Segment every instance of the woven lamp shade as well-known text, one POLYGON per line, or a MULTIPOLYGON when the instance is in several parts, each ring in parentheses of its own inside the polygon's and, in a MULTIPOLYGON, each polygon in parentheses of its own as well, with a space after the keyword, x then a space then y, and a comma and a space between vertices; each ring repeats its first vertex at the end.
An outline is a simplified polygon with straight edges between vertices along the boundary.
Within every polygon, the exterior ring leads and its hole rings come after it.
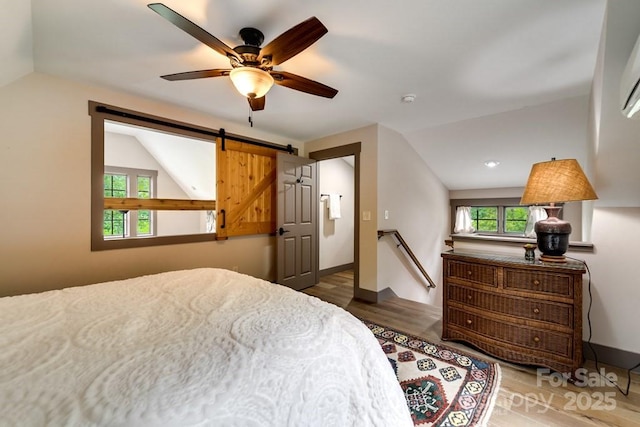
POLYGON ((588 200, 594 200, 598 198, 593 188, 589 182, 578 162, 574 159, 555 160, 533 164, 520 204, 528 205, 588 200))

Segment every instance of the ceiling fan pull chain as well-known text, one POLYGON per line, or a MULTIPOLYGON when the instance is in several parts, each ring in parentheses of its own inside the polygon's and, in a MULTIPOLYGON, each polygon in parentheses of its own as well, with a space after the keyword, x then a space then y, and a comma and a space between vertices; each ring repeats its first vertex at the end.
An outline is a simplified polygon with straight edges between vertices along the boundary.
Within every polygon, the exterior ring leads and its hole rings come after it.
POLYGON ((253 121, 252 117, 253 113, 253 111, 250 107, 249 117, 248 118, 248 122, 250 123, 250 127, 253 127, 253 121))

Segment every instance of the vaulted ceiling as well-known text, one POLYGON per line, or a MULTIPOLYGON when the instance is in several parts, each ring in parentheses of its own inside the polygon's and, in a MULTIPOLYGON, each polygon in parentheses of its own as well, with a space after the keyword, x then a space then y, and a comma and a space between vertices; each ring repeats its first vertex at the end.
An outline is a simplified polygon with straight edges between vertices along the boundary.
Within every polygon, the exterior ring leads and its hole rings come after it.
MULTIPOLYGON (((328 28, 328 33, 300 54, 276 67, 323 83, 340 90, 334 99, 325 99, 275 85, 268 94, 264 111, 253 112, 254 126, 301 142, 376 123, 393 129, 404 135, 450 188, 459 187, 447 170, 437 170, 441 160, 429 155, 425 142, 450 124, 560 102, 586 102, 592 84, 606 0, 404 0, 400 2, 369 0, 304 2, 297 0, 164 0, 165 4, 232 47, 243 43, 237 32, 248 25, 264 32, 266 44, 291 27, 314 15, 328 28), (400 102, 405 94, 416 94, 414 103, 400 102)), ((3 48, 15 59, 0 77, 0 84, 26 69, 106 86, 198 110, 238 123, 234 133, 242 133, 250 113, 247 101, 237 93, 227 77, 171 82, 161 79, 159 75, 213 68, 229 68, 229 60, 174 26, 148 8, 145 0, 31 0, 31 8, 4 0, 16 16, 6 24, 11 33, 3 48)), ((521 158, 521 150, 517 150, 501 163, 516 162, 517 178, 502 184, 523 186, 522 169, 528 170, 530 160, 521 158)), ((461 156, 469 149, 469 141, 462 140, 446 149, 461 156)), ((478 176, 474 184, 478 188, 496 186, 493 181, 478 176)))

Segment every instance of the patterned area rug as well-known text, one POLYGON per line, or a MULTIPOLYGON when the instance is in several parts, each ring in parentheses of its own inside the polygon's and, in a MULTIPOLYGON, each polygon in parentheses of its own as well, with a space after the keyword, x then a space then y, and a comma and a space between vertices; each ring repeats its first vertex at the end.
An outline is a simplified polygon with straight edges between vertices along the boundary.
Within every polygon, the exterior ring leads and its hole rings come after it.
POLYGON ((383 326, 361 319, 366 326, 370 329, 379 341, 393 368, 404 392, 415 426, 485 426, 492 411, 498 393, 500 380, 500 368, 497 364, 481 360, 453 349, 427 342, 420 338, 411 336, 383 326))

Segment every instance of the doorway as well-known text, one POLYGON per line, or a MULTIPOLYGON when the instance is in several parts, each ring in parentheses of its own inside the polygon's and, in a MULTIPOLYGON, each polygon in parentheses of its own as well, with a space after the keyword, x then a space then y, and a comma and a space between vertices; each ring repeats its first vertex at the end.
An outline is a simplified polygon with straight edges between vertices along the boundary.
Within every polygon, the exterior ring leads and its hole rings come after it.
POLYGON ((318 161, 318 183, 320 203, 318 209, 318 272, 317 283, 321 275, 338 273, 348 269, 353 270, 353 288, 354 296, 358 294, 359 284, 359 192, 360 168, 360 143, 356 143, 317 151, 309 153, 309 158, 318 161), (328 207, 330 194, 334 196, 343 196, 340 200, 340 218, 330 220, 328 207), (348 184, 344 184, 336 174, 347 173, 351 172, 351 176, 346 177, 348 184), (325 177, 321 172, 325 168, 325 177), (349 253, 352 257, 348 258, 349 253))

